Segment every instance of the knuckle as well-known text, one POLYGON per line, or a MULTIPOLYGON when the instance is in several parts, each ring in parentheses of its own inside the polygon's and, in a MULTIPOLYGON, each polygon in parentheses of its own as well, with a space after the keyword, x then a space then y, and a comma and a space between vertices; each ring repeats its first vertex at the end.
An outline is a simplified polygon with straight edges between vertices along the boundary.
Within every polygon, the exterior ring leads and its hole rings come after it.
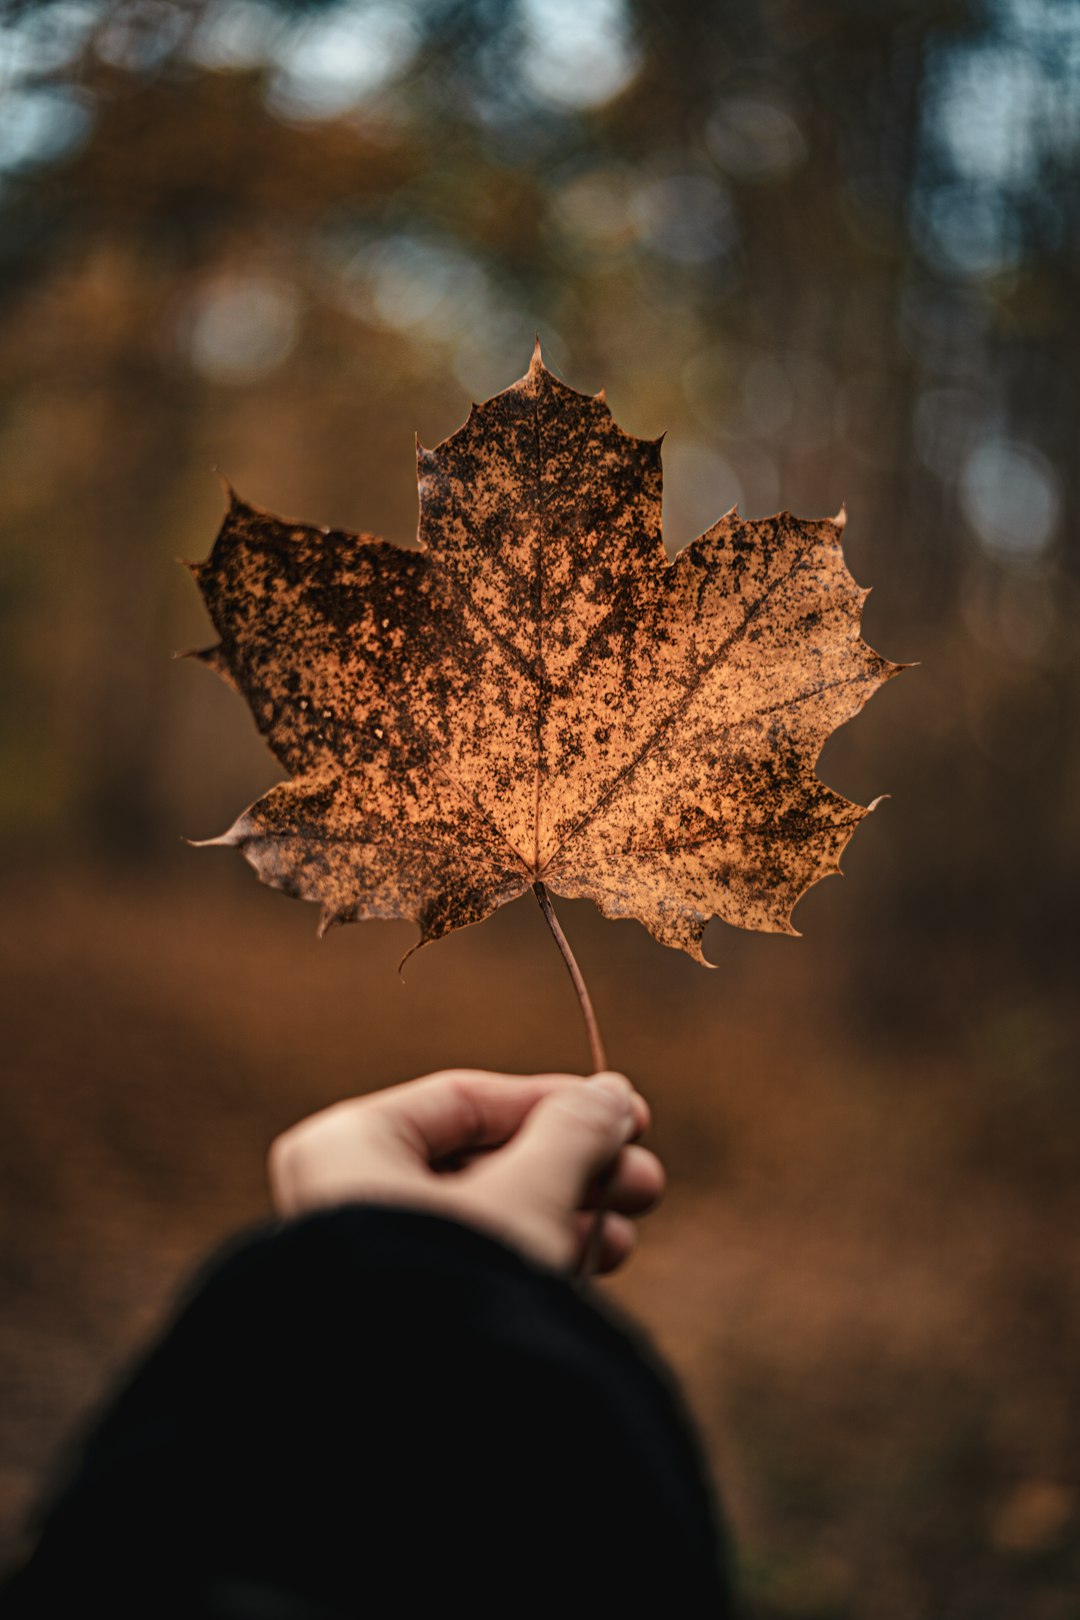
POLYGON ((558 1094, 554 1099, 551 1106, 560 1110, 579 1125, 599 1136, 608 1137, 625 1116, 625 1108, 618 1098, 607 1092, 582 1088, 558 1094))
POLYGON ((267 1163, 270 1174, 275 1177, 279 1176, 293 1156, 295 1145, 296 1128, 292 1127, 281 1133, 271 1141, 267 1154, 267 1163))

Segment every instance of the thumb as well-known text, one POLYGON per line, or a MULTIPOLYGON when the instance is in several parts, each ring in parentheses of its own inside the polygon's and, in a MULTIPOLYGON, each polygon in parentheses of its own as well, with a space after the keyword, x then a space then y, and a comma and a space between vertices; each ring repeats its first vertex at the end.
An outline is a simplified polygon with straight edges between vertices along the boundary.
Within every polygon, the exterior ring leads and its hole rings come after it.
POLYGON ((569 1214, 578 1208, 591 1180, 614 1158, 636 1129, 631 1085, 622 1075, 607 1073, 547 1095, 531 1110, 520 1130, 498 1156, 498 1171, 514 1188, 517 1199, 523 1203, 536 1198, 569 1214))

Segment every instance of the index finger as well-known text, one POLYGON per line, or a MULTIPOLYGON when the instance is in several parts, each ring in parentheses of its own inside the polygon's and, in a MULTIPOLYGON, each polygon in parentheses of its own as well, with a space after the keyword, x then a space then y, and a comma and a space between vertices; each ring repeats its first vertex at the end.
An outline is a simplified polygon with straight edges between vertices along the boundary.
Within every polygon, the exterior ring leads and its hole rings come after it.
MULTIPOLYGON (((368 1127, 375 1127, 430 1162, 466 1150, 499 1145, 511 1138, 538 1101, 558 1090, 583 1084, 582 1077, 564 1074, 508 1075, 482 1071, 456 1070, 434 1074, 366 1097, 362 1103, 368 1127)), ((634 1104, 638 1133, 648 1127, 649 1112, 644 1100, 635 1093, 634 1104)))

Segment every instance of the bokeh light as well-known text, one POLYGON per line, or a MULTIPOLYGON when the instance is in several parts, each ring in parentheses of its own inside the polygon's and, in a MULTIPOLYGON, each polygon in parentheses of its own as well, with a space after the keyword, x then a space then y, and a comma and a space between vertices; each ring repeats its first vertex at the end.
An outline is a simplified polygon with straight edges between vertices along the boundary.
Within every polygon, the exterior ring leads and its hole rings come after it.
POLYGON ((1050 461, 1033 447, 1004 437, 992 436, 981 440, 964 459, 959 484, 961 509, 980 541, 992 552, 1019 560, 1037 558, 1055 537, 1061 515, 1062 497, 1060 481, 1050 461))
POLYGON ((667 449, 664 456, 664 517, 669 543, 676 547, 684 545, 706 530, 719 516, 744 502, 744 492, 737 474, 730 462, 707 444, 691 440, 685 440, 667 449))
POLYGON ((729 195, 723 184, 706 174, 677 173, 645 181, 637 188, 631 202, 631 210, 641 241, 657 256, 679 263, 692 265, 711 262, 733 249, 737 240, 737 224, 729 195))
POLYGON ((626 4, 621 0, 521 0, 520 15, 525 39, 520 70, 525 87, 536 98, 555 107, 578 110, 600 106, 622 91, 634 78, 641 60, 632 38, 626 4))
POLYGON ((93 116, 83 100, 67 90, 15 90, 5 96, 0 121, 0 172, 17 172, 56 160, 75 150, 88 135, 93 116))
POLYGON ((363 320, 404 332, 413 331, 437 338, 451 339, 461 332, 480 326, 493 311, 494 292, 483 267, 458 247, 403 233, 378 239, 357 252, 343 270, 343 288, 348 307, 363 320))
POLYGON ((255 69, 270 59, 275 45, 287 28, 285 14, 258 0, 213 0, 202 11, 187 47, 187 54, 194 63, 214 71, 242 71, 255 69))
POLYGON ((795 118, 782 104, 768 96, 739 94, 726 98, 711 115, 706 125, 705 136, 709 152, 720 167, 735 179, 750 182, 766 182, 783 178, 799 167, 807 156, 807 146, 795 118))
POLYGON ((268 94, 269 108, 280 116, 302 120, 332 118, 353 109, 405 67, 418 44, 418 33, 407 4, 343 3, 295 23, 273 39, 270 55, 275 65, 268 94))
POLYGON ((300 316, 300 299, 295 287, 261 274, 234 275, 216 280, 198 291, 186 316, 187 340, 193 367, 210 380, 228 384, 246 384, 269 374, 287 358, 297 339, 300 316))

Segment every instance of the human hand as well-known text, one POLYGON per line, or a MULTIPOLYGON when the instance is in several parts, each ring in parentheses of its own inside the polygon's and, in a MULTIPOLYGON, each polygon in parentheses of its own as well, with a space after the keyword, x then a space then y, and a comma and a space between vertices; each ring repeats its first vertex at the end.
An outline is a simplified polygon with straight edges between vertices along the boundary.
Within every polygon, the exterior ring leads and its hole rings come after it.
POLYGON ((300 1122, 273 1142, 267 1162, 271 1191, 277 1213, 290 1218, 343 1203, 372 1202, 422 1209, 484 1229, 532 1259, 560 1271, 579 1268, 595 1219, 604 1221, 596 1269, 609 1273, 627 1260, 637 1241, 632 1217, 650 1210, 663 1193, 664 1173, 656 1156, 633 1141, 651 1122, 647 1104, 622 1075, 604 1074, 587 1081, 568 1075, 512 1076, 465 1070, 443 1072, 333 1106, 300 1122), (589 1214, 603 1202, 603 1215, 589 1214))

